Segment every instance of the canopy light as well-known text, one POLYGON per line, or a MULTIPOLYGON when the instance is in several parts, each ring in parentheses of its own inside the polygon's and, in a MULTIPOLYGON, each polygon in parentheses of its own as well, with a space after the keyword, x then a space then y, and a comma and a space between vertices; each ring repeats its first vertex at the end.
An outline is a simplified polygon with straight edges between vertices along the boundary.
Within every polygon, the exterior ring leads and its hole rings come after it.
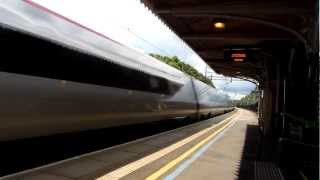
POLYGON ((218 29, 224 29, 225 28, 225 24, 221 22, 215 22, 214 25, 215 28, 218 29))

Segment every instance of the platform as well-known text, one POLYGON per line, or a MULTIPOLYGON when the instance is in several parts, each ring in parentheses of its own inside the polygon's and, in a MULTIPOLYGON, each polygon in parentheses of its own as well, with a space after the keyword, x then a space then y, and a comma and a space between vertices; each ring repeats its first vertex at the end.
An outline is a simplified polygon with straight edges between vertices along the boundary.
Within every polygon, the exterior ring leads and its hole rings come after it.
POLYGON ((247 148, 248 140, 247 136, 257 131, 257 118, 256 114, 248 110, 238 109, 237 111, 203 121, 156 135, 106 149, 91 153, 28 171, 22 172, 15 175, 6 177, 5 179, 50 179, 54 180, 83 179, 146 179, 150 180, 157 179, 210 179, 214 178, 221 179, 236 179, 240 177, 244 179, 261 179, 267 171, 269 177, 275 179, 282 179, 280 171, 272 163, 256 162, 258 139, 250 138, 251 148, 247 148))

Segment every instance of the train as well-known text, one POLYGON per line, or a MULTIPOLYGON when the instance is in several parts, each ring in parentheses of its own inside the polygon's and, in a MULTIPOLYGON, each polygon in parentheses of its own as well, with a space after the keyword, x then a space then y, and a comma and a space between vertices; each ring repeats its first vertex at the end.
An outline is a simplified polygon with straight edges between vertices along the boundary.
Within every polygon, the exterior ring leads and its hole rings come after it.
POLYGON ((214 88, 152 57, 128 47, 105 36, 28 0, 3 0, 0 5, 0 47, 1 51, 0 70, 0 142, 75 132, 142 123, 174 119, 188 119, 208 117, 233 110, 229 103, 228 97, 214 88))

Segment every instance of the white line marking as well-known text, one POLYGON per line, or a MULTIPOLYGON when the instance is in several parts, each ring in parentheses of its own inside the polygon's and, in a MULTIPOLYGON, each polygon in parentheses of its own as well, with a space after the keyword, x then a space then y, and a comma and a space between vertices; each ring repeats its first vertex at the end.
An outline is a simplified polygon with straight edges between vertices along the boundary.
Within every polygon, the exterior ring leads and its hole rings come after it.
POLYGON ((196 160, 205 152, 206 152, 209 147, 211 146, 224 135, 224 133, 232 127, 235 123, 235 120, 230 126, 225 129, 214 138, 208 142, 205 146, 201 147, 199 150, 198 149, 194 155, 190 158, 186 160, 181 164, 170 174, 165 177, 164 180, 173 180, 179 175, 187 168, 196 160))
POLYGON ((149 155, 136 161, 135 161, 108 173, 102 176, 97 178, 97 180, 118 179, 119 179, 126 176, 131 173, 162 157, 190 142, 201 136, 228 120, 232 118, 236 115, 238 115, 238 113, 236 113, 231 116, 222 121, 221 121, 217 124, 212 125, 212 126, 205 129, 176 143, 169 146, 149 155))

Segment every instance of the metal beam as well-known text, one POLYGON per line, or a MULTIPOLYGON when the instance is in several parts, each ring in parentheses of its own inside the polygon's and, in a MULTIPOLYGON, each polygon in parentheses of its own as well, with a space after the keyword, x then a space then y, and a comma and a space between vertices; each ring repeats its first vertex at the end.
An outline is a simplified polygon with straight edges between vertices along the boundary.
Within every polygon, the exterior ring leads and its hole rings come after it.
POLYGON ((265 67, 255 63, 249 62, 235 63, 223 60, 217 59, 204 59, 208 65, 217 66, 223 66, 236 68, 249 69, 249 71, 260 71, 264 69, 265 67))
POLYGON ((159 7, 153 11, 159 14, 171 14, 186 13, 190 14, 190 13, 194 14, 207 13, 226 14, 249 15, 257 15, 255 14, 263 15, 261 14, 268 15, 285 15, 292 14, 297 15, 304 14, 308 14, 312 13, 312 8, 308 7, 308 5, 299 3, 299 4, 287 1, 288 2, 277 1, 271 2, 265 3, 267 2, 255 2, 255 3, 243 1, 236 1, 229 3, 225 3, 219 1, 219 3, 213 4, 214 3, 207 4, 204 6, 190 5, 186 7, 182 7, 178 8, 174 7, 159 7))
POLYGON ((252 34, 234 33, 218 33, 216 34, 203 34, 185 35, 181 35, 181 38, 185 40, 207 40, 205 41, 212 40, 224 40, 228 41, 237 40, 280 40, 289 40, 293 38, 285 34, 281 35, 277 34, 276 35, 272 34, 258 34, 250 33, 252 34))
POLYGON ((224 51, 222 50, 218 51, 220 50, 216 50, 212 49, 214 50, 200 51, 196 51, 196 53, 200 56, 205 59, 215 59, 219 61, 223 61, 224 59, 224 51))

